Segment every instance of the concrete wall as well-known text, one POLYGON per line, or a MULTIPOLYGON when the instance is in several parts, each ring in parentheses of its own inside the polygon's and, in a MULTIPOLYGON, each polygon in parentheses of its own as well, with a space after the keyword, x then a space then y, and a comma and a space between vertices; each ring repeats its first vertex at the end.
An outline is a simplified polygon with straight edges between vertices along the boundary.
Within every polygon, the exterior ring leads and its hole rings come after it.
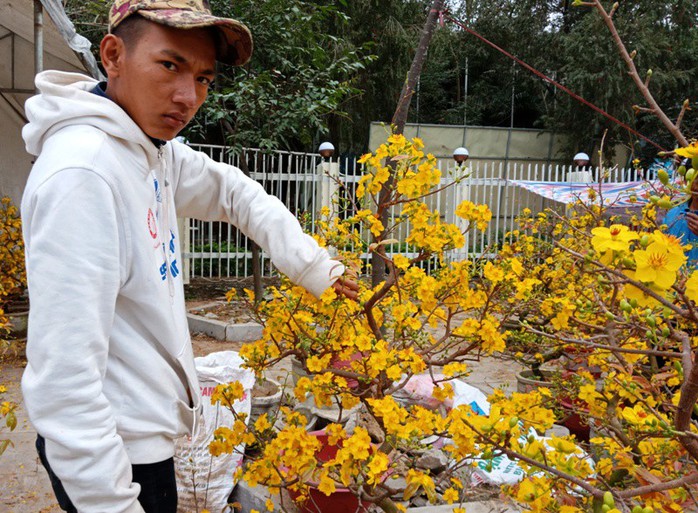
MULTIPOLYGON (((477 161, 482 169, 486 163, 490 167, 514 163, 536 165, 553 164, 568 165, 572 164, 572 155, 561 154, 565 135, 531 129, 514 129, 491 127, 421 124, 406 124, 404 133, 407 138, 420 137, 425 144, 425 153, 432 153, 446 164, 452 162, 453 150, 461 146, 468 148, 470 155, 470 162, 477 161)), ((385 142, 389 134, 389 128, 382 123, 372 122, 370 130, 369 147, 372 152, 381 144, 385 142)), ((617 146, 615 162, 622 168, 627 164, 628 152, 625 147, 617 146)), ((598 156, 585 148, 578 151, 587 151, 591 155, 593 164, 598 164, 598 156)))

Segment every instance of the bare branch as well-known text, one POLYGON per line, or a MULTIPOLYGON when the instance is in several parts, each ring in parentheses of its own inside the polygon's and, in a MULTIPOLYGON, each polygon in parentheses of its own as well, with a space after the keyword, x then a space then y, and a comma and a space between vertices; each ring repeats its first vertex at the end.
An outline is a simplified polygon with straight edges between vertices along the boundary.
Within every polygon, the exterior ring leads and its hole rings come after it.
POLYGON ((680 128, 683 118, 687 110, 690 110, 690 101, 686 98, 683 103, 682 108, 677 118, 675 125, 677 129, 680 128))

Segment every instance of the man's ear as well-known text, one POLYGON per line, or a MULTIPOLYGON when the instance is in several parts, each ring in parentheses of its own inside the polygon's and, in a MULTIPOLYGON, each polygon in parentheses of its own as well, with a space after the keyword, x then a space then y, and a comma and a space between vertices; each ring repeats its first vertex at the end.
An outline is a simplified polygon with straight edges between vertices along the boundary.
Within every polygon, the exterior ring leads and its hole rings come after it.
POLYGON ((115 78, 119 76, 125 54, 125 46, 122 39, 112 34, 107 34, 102 40, 100 44, 100 54, 103 67, 109 79, 115 78))

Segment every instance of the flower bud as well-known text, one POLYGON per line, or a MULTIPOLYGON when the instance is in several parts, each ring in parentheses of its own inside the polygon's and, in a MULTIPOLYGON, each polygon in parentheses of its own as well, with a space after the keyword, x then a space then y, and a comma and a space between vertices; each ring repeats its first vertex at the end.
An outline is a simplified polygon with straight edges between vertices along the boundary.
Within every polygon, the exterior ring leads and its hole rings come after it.
POLYGON ((668 198, 664 197, 657 202, 657 206, 664 209, 671 209, 673 206, 672 202, 668 199, 668 198))
POLYGON ((661 183, 665 185, 668 185, 669 180, 669 176, 666 170, 662 169, 660 169, 657 174, 657 176, 661 183))
POLYGON ((678 167, 677 172, 680 176, 685 176, 687 171, 685 166, 683 165, 682 165, 678 167))
POLYGON ((610 506, 611 508, 615 505, 615 501, 613 495, 610 491, 606 491, 604 494, 603 499, 603 503, 606 505, 610 506))

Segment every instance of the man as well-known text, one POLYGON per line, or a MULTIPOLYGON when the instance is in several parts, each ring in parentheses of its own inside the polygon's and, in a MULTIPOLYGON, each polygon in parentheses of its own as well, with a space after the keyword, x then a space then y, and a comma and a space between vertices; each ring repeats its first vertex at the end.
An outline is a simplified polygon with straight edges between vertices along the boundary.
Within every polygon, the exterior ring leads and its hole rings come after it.
POLYGON ((680 239, 683 244, 690 244, 693 248, 686 253, 688 260, 688 266, 695 266, 698 262, 698 179, 693 179, 691 183, 691 196, 689 200, 682 204, 675 207, 668 211, 662 223, 668 226, 667 233, 671 234, 680 239))
POLYGON ((85 513, 174 513, 177 507, 173 465, 174 439, 190 432, 201 403, 185 313, 177 216, 230 221, 262 246, 282 272, 317 296, 331 286, 356 299, 357 283, 340 277, 344 269, 301 230, 301 226, 285 207, 237 169, 217 162, 172 139, 187 125, 204 101, 215 74, 215 60, 240 65, 249 59, 253 43, 248 29, 236 20, 212 17, 205 0, 116 0, 110 12, 110 31, 99 47, 108 82, 101 85, 82 75, 49 71, 35 78, 40 94, 25 103, 29 122, 23 132, 29 153, 38 156, 26 186, 22 207, 31 311, 26 369, 22 381, 25 405, 39 436, 37 446, 63 510, 85 513))

